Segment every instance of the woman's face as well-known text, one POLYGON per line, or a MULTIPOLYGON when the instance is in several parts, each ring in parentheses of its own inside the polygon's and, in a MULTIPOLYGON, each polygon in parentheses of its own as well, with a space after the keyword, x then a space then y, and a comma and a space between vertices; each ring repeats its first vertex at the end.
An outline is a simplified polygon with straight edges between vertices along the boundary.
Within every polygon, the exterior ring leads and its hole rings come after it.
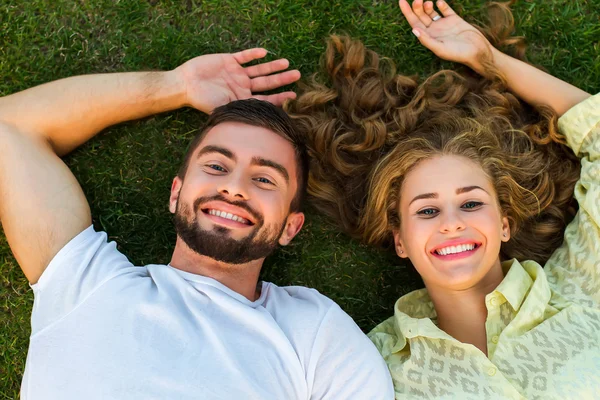
POLYGON ((400 208, 401 226, 394 234, 397 254, 401 257, 410 259, 428 287, 432 285, 454 290, 464 290, 474 287, 480 282, 495 268, 501 268, 499 258, 501 242, 509 240, 510 234, 507 218, 502 216, 494 188, 489 178, 479 165, 466 158, 458 156, 445 155, 435 157, 421 162, 405 177, 400 195, 400 208))

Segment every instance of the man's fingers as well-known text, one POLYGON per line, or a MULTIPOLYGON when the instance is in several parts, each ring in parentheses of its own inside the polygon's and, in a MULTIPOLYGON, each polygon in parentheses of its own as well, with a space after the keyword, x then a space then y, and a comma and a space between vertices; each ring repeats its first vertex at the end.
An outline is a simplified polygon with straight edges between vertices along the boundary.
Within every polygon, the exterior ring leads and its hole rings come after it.
POLYGON ((444 17, 447 17, 452 15, 456 15, 456 14, 452 8, 443 0, 439 0, 437 3, 438 8, 444 17))
POLYGON ((292 70, 272 75, 256 77, 251 80, 251 89, 252 93, 275 89, 295 82, 300 79, 301 73, 297 70, 292 70))
POLYGON ((256 65, 245 68, 246 74, 251 78, 262 76, 269 75, 275 72, 281 71, 287 69, 289 66, 289 61, 285 59, 281 59, 273 61, 267 63, 261 64, 256 65))
POLYGON ((414 0, 412 4, 412 8, 414 13, 419 19, 423 24, 425 27, 429 27, 433 21, 425 11, 423 5, 423 0, 414 0))
POLYGON ((414 13, 410 5, 407 0, 400 0, 399 3, 400 8, 407 21, 412 28, 420 27, 424 29, 426 27, 414 13))
POLYGON ((265 57, 267 53, 267 50, 263 48, 253 48, 234 53, 232 54, 236 61, 240 64, 244 64, 257 59, 265 57))
POLYGON ((288 99, 296 99, 296 93, 289 91, 288 92, 284 92, 271 95, 257 95, 251 97, 260 100, 267 101, 277 106, 281 106, 288 99))

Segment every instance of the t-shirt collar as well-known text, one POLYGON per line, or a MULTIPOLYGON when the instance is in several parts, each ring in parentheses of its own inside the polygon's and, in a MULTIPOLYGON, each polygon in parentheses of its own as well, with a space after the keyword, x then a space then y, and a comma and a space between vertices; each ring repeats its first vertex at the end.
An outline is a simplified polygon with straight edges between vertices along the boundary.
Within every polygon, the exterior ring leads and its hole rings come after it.
POLYGON ((258 283, 261 285, 261 293, 259 298, 255 301, 251 301, 244 296, 236 292, 214 279, 206 276, 194 274, 186 271, 180 270, 170 265, 167 266, 175 271, 184 279, 195 287, 199 285, 209 285, 219 290, 229 296, 250 307, 255 308, 263 304, 266 298, 268 290, 268 283, 263 281, 258 283))

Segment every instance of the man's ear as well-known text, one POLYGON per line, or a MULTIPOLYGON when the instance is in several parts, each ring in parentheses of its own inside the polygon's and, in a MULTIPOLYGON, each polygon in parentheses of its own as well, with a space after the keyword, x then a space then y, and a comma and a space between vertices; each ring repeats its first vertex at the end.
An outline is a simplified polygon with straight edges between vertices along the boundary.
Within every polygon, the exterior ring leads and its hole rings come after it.
POLYGON ((176 212, 177 204, 179 197, 180 192, 182 185, 182 181, 179 177, 175 177, 173 180, 171 190, 169 202, 169 208, 170 212, 174 214, 176 212))
POLYGON ((397 255, 401 258, 407 258, 408 256, 404 247, 399 229, 393 231, 394 241, 394 245, 397 255))
POLYGON ((291 241, 299 232, 304 224, 305 218, 304 214, 301 212, 295 212, 297 213, 292 213, 287 217, 287 221, 282 234, 279 239, 279 244, 283 246, 288 245, 291 241))

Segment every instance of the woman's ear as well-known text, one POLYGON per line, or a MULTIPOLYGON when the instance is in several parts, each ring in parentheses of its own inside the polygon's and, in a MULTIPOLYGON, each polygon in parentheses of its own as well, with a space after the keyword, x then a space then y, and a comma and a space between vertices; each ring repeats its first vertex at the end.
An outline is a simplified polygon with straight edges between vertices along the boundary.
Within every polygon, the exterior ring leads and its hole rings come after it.
POLYGON ((506 242, 510 241, 511 234, 510 229, 510 225, 509 221, 507 217, 503 217, 502 220, 502 234, 501 241, 506 242))
POLYGON ((400 232, 400 230, 395 230, 393 231, 394 241, 394 245, 397 255, 401 258, 408 258, 408 256, 404 247, 400 232))

